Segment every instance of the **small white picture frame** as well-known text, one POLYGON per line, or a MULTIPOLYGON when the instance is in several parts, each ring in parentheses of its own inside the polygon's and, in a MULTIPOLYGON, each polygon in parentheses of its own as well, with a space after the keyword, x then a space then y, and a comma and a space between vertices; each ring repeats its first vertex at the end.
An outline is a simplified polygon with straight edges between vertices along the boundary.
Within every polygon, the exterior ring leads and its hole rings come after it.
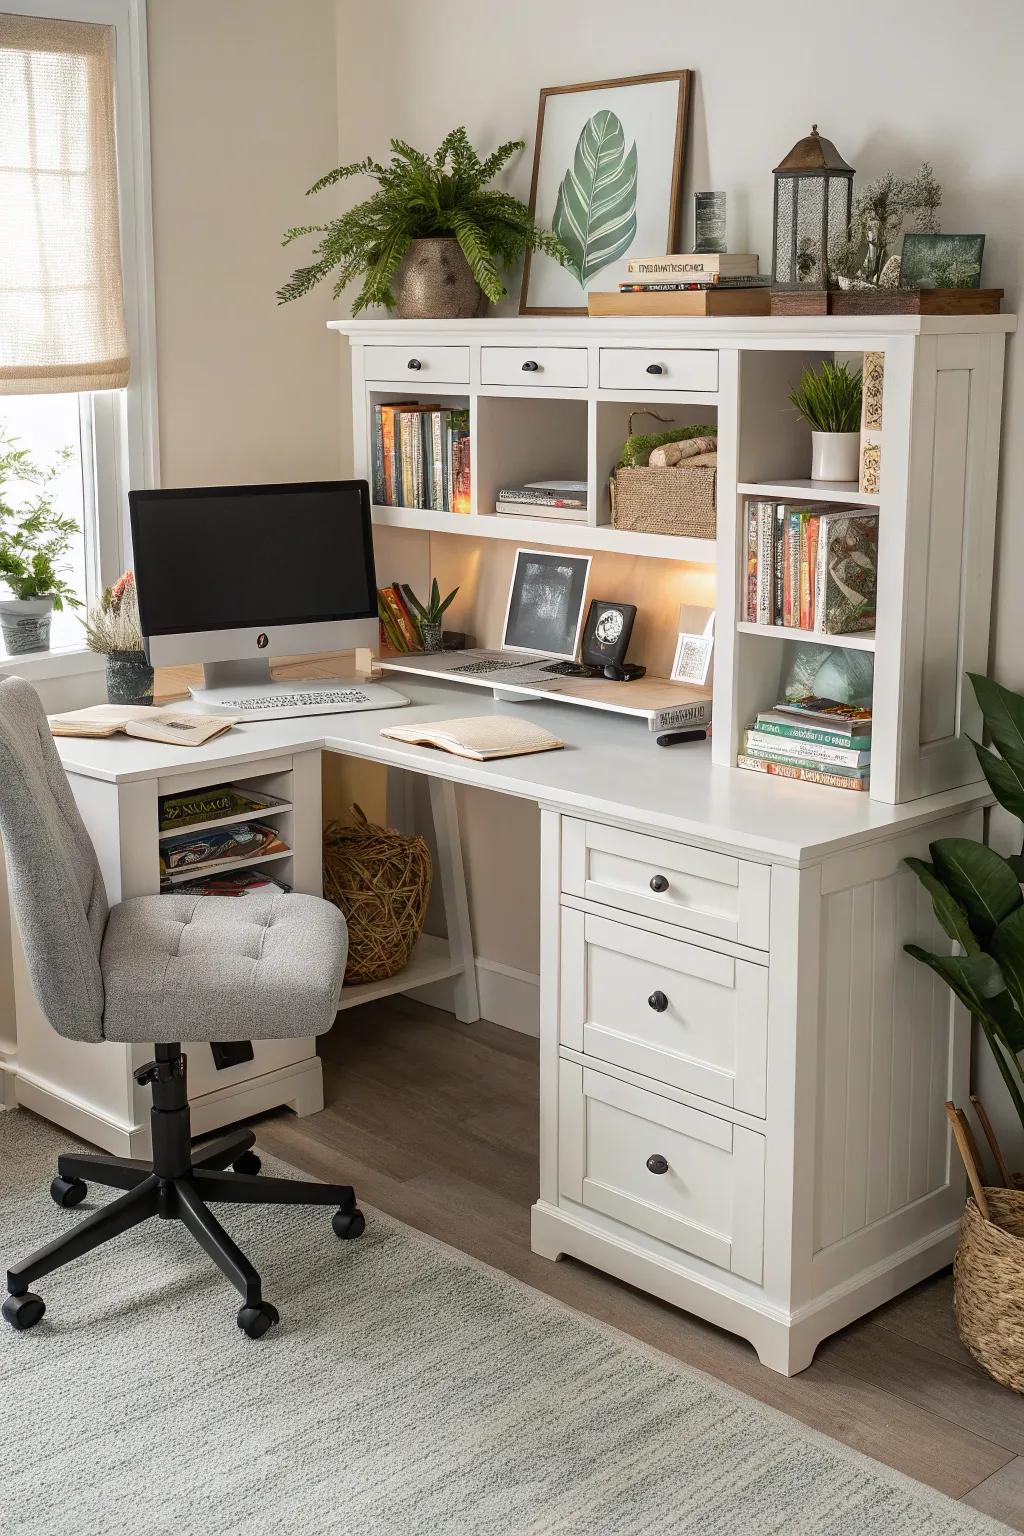
POLYGON ((696 633, 680 628, 671 673, 671 680, 693 686, 701 687, 706 686, 711 668, 714 640, 714 612, 710 612, 703 633, 696 633))

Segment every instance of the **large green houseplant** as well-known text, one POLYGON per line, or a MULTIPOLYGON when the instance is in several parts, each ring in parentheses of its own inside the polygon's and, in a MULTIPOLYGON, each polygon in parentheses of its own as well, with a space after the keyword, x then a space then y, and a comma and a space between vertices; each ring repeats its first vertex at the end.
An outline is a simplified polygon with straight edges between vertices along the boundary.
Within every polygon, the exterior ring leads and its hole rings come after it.
POLYGON ((496 302, 506 294, 500 273, 529 251, 542 250, 564 264, 569 255, 555 235, 537 228, 527 207, 518 198, 488 185, 512 156, 525 146, 522 140, 508 141, 482 160, 469 142, 464 126, 450 132, 433 155, 425 154, 399 139, 391 139, 392 160, 385 166, 371 157, 330 171, 309 189, 309 196, 350 177, 368 175, 378 182, 378 191, 329 223, 291 228, 283 237, 284 244, 309 235, 322 236, 313 251, 314 262, 295 271, 276 296, 281 304, 304 295, 323 279, 333 274, 335 298, 356 278, 363 284, 351 308, 354 315, 371 305, 395 308, 406 318, 453 318, 478 314, 485 301, 496 302))
MULTIPOLYGON (((1024 1129, 1024 930, 1024 851, 1004 857, 985 844, 962 838, 946 838, 930 844, 931 862, 911 857, 906 861, 930 894, 938 923, 959 948, 957 955, 931 953, 915 943, 905 945, 907 952, 937 973, 978 1020, 1024 1129)), ((988 784, 1001 805, 1019 820, 1024 820, 1024 697, 984 677, 969 674, 994 751, 978 742, 972 743, 988 784)))
POLYGON ((9 655, 48 649, 52 610, 82 606, 73 589, 63 576, 61 561, 79 530, 76 520, 61 515, 55 507, 53 485, 71 456, 71 448, 60 451, 49 465, 39 465, 0 424, 0 584, 10 596, 0 597, 0 628, 9 655))

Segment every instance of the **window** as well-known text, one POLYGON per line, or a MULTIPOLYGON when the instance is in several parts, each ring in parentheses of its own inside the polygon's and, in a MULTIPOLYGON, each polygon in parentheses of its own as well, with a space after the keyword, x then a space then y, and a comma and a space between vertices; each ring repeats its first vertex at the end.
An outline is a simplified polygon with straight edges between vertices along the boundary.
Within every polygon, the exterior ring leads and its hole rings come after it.
MULTIPOLYGON (((128 563, 127 487, 156 484, 156 414, 148 166, 148 110, 144 0, 5 0, 0 10, 0 375, 0 429, 44 467, 71 450, 51 488, 56 509, 77 527, 61 573, 84 605, 128 563)), ((70 607, 52 618, 51 649, 82 650, 84 643, 80 619, 70 607)), ((8 481, 3 494, 17 508, 34 488, 8 481)))

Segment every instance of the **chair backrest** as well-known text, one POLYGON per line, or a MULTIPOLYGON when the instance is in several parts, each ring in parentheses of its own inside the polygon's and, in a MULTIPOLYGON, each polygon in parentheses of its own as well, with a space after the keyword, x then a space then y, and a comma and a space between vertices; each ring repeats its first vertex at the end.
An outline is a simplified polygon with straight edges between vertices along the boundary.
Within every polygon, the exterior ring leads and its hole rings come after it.
POLYGON ((12 678, 0 682, 0 832, 3 838, 11 900, 36 997, 47 1020, 62 1036, 91 1041, 103 1040, 104 993, 99 954, 109 911, 105 889, 95 852, 73 797, 37 693, 24 679, 12 678))

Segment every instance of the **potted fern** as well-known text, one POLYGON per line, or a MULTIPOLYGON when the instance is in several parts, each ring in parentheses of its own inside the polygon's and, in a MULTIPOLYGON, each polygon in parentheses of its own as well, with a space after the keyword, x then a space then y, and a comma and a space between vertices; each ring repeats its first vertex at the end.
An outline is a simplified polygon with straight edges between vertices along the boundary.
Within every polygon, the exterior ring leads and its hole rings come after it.
POLYGON ((787 396, 794 409, 811 427, 812 443, 811 480, 850 482, 858 479, 862 382, 861 372, 825 358, 819 370, 810 369, 804 372, 797 387, 787 396))
POLYGON ((353 176, 368 175, 378 182, 377 192, 329 223, 291 228, 283 236, 283 245, 310 235, 319 236, 310 265, 297 269, 276 296, 280 304, 298 298, 333 273, 335 298, 356 278, 363 282, 351 309, 354 316, 369 306, 395 307, 402 318, 464 318, 480 314, 488 302, 496 302, 507 293, 500 274, 529 251, 542 250, 564 265, 569 255, 555 235, 537 228, 527 206, 514 196, 488 185, 511 158, 525 146, 522 140, 508 141, 482 160, 469 141, 464 127, 451 130, 432 157, 395 138, 390 141, 392 159, 387 166, 370 157, 329 172, 310 188, 308 196, 353 176))
POLYGON ((82 605, 62 573, 61 557, 66 555, 79 528, 76 520, 61 515, 55 508, 53 485, 71 456, 71 448, 63 449, 47 467, 33 462, 27 449, 22 448, 0 425, 0 582, 10 595, 0 598, 0 631, 9 656, 48 650, 52 611, 82 605), (7 485, 15 487, 11 496, 7 485))

